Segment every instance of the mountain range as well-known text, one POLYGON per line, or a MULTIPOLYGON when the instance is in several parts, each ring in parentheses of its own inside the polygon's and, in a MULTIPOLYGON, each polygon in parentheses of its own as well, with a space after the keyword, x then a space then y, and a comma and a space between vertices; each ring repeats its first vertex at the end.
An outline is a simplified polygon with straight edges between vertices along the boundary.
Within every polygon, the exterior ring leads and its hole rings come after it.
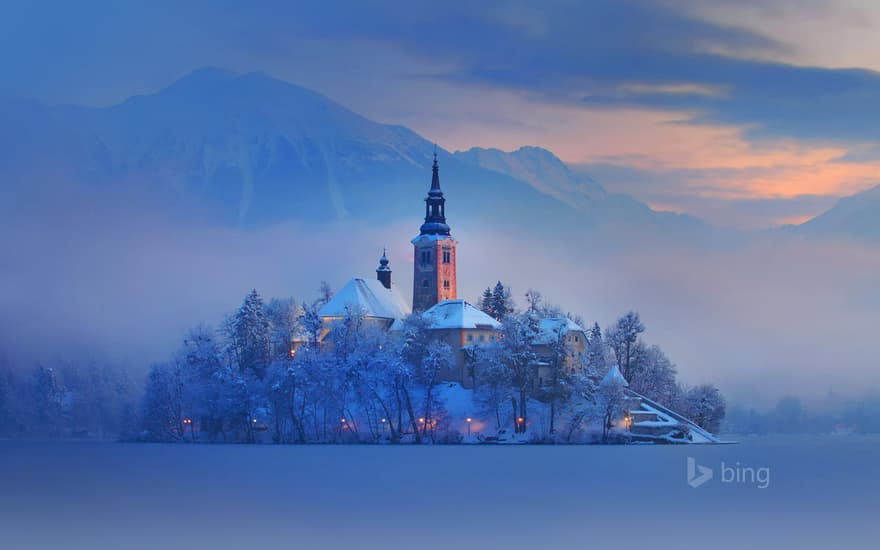
POLYGON ((816 217, 790 229, 801 234, 811 236, 849 238, 864 241, 880 242, 880 185, 874 187, 851 196, 840 198, 832 208, 816 217))
MULTIPOLYGON (((199 208, 229 226, 254 227, 292 219, 316 225, 347 219, 371 223, 404 221, 416 218, 429 183, 434 144, 403 126, 376 123, 313 91, 259 73, 237 74, 212 67, 192 72, 157 93, 136 96, 111 107, 47 106, 29 100, 0 101, 0 176, 14 188, 35 189, 62 180, 85 189, 127 186, 147 189, 170 206, 199 208)), ((512 152, 479 148, 453 153, 437 148, 451 222, 475 219, 503 230, 524 230, 553 238, 604 241, 609 233, 623 239, 657 239, 699 243, 717 230, 693 216, 655 211, 629 195, 609 192, 592 179, 575 174, 551 152, 537 147, 524 147, 512 152)), ((795 229, 806 234, 857 234, 879 239, 880 191, 875 190, 841 201, 834 209, 795 229)))

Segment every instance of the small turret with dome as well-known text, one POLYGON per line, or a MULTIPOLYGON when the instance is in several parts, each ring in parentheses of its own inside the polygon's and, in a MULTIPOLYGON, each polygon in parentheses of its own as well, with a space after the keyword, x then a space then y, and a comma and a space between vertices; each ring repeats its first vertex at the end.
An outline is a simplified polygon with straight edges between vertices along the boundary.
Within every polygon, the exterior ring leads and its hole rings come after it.
POLYGON ((377 279, 382 283, 384 287, 390 289, 391 287, 391 279, 392 271, 389 265, 389 261, 386 255, 386 251, 383 247, 383 253, 379 261, 380 266, 376 268, 377 275, 377 279))

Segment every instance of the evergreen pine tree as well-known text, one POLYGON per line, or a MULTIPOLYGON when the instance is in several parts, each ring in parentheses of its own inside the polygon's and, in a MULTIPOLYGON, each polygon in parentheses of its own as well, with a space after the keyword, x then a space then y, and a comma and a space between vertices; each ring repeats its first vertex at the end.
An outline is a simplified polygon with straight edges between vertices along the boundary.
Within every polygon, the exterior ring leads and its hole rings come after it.
POLYGON ((240 371, 244 372, 250 370, 259 378, 263 377, 268 366, 270 357, 270 324, 265 312, 264 304, 262 299, 254 288, 246 297, 241 307, 235 315, 232 324, 232 343, 240 371))
POLYGON ((598 323, 594 323, 588 337, 587 350, 587 363, 588 371, 597 376, 603 374, 606 368, 605 357, 605 352, 606 346, 598 323))
POLYGON ((493 303, 493 296, 491 288, 487 287, 484 291, 481 298, 480 305, 480 309, 492 317, 496 317, 494 310, 493 303))
POLYGON ((493 317, 500 321, 504 319, 509 313, 512 313, 512 306, 510 292, 499 280, 492 291, 492 303, 493 317))

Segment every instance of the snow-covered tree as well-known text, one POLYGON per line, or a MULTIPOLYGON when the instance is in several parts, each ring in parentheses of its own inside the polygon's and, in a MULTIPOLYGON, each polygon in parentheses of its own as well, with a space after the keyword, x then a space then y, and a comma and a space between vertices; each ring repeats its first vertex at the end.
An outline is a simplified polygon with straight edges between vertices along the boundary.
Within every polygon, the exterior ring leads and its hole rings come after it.
POLYGON ((443 405, 438 403, 434 392, 436 385, 440 382, 443 372, 448 370, 453 361, 451 348, 445 342, 434 340, 428 344, 421 362, 421 367, 418 372, 418 380, 424 391, 422 425, 423 435, 430 433, 433 438, 437 408, 443 405))
POLYGON ((142 412, 144 435, 147 439, 157 441, 170 441, 183 439, 183 417, 184 383, 183 374, 178 365, 172 362, 154 365, 150 371, 145 389, 142 407, 142 412))
POLYGON ((321 333, 323 329, 323 320, 319 314, 320 302, 308 303, 301 304, 302 312, 302 316, 299 321, 302 326, 304 331, 308 338, 309 347, 315 349, 319 347, 321 333))
POLYGON ((547 365, 547 375, 538 391, 539 399, 550 404, 549 421, 549 432, 552 436, 556 431, 556 422, 557 410, 570 396, 572 389, 572 379, 575 374, 567 370, 565 363, 569 353, 569 349, 566 343, 567 332, 561 326, 557 326, 550 335, 550 340, 546 343, 549 353, 543 358, 547 365))
POLYGON ((669 359, 658 346, 651 346, 638 355, 639 366, 633 369, 633 376, 629 381, 631 389, 665 406, 673 407, 679 391, 676 379, 676 368, 669 359))
POLYGON ((726 403, 718 388, 710 384, 705 384, 689 389, 686 394, 687 410, 682 412, 700 426, 710 432, 717 432, 726 413, 726 403))
POLYGON ((594 421, 604 421, 605 415, 604 404, 599 398, 596 377, 588 373, 571 376, 571 390, 569 398, 562 408, 566 416, 565 423, 559 439, 567 443, 576 442, 577 438, 582 436, 584 429, 592 425, 594 421))
POLYGON ((538 313, 542 312, 543 304, 543 295, 539 291, 530 288, 526 291, 525 296, 528 311, 538 313))
POLYGON ((317 302, 318 308, 319 308, 328 303, 333 298, 334 292, 331 287, 327 281, 321 281, 318 291, 319 296, 317 302))
POLYGON ((628 380, 633 376, 637 363, 636 359, 640 350, 638 343, 639 337, 645 330, 638 313, 631 311, 618 319, 614 326, 606 330, 606 341, 614 353, 618 365, 624 377, 628 380))
POLYGON ((513 383, 512 372, 501 356, 501 345, 496 343, 485 347, 485 356, 481 362, 477 375, 478 384, 475 389, 475 394, 482 404, 487 412, 492 414, 496 422, 496 429, 501 429, 504 424, 502 417, 502 409, 506 404, 511 402, 513 391, 512 387, 513 383))
MULTIPOLYGON (((230 377, 226 372, 230 369, 223 363, 223 353, 216 334, 210 327, 200 325, 190 330, 181 347, 175 356, 175 360, 178 364, 185 365, 184 381, 185 385, 184 397, 186 412, 192 421, 198 422, 199 431, 213 441, 219 436, 225 437, 227 425, 227 389, 222 383, 230 377)), ((190 437, 195 437, 192 424, 190 426, 190 437)))
POLYGON ((300 328, 300 321, 303 316, 303 310, 293 298, 273 298, 266 304, 265 312, 270 328, 270 361, 286 360, 290 355, 293 339, 300 328))
POLYGON ((516 432, 524 432, 528 421, 527 396, 535 385, 535 365, 537 358, 534 347, 538 334, 538 326, 539 320, 534 314, 526 313, 508 316, 502 323, 499 358, 510 371, 513 385, 519 398, 512 397, 512 405, 516 432))
POLYGON ((606 356, 607 350, 607 346, 600 329, 598 323, 595 322, 588 336, 586 355, 586 365, 588 372, 592 372, 594 376, 601 376, 606 372, 607 368, 606 356))
POLYGON ((246 297, 242 305, 227 325, 227 334, 229 341, 229 346, 238 368, 242 373, 249 371, 258 378, 262 378, 269 364, 270 356, 270 324, 266 315, 263 300, 254 288, 246 297))
POLYGON ((532 312, 542 318, 568 317, 578 324, 582 324, 580 317, 572 314, 566 314, 561 306, 548 303, 545 299, 543 295, 540 291, 533 289, 528 289, 525 294, 525 297, 528 311, 532 312))
POLYGON ((404 421, 404 414, 402 396, 400 389, 401 384, 409 385, 411 374, 401 358, 399 343, 388 337, 387 333, 375 331, 369 335, 369 345, 371 349, 363 355, 363 360, 358 369, 352 372, 355 379, 354 388, 359 407, 364 413, 366 421, 374 440, 377 441, 387 436, 390 441, 395 443, 399 442, 404 421))
POLYGON ((409 368, 400 372, 401 378, 400 390, 402 401, 409 416, 411 428, 415 434, 417 444, 421 442, 420 428, 412 401, 411 383, 418 379, 421 375, 422 361, 426 357, 431 340, 429 329, 430 325, 429 321, 420 315, 413 314, 405 318, 403 322, 400 352, 401 361, 409 368))

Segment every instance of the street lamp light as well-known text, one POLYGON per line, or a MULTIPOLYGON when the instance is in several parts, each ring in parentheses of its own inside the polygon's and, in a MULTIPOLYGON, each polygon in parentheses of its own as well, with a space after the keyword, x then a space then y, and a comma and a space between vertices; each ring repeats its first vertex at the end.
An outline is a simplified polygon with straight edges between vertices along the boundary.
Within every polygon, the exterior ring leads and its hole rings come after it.
POLYGON ((471 417, 467 417, 469 418, 466 418, 468 433, 468 438, 470 438, 471 434, 471 423, 473 419, 471 417))

